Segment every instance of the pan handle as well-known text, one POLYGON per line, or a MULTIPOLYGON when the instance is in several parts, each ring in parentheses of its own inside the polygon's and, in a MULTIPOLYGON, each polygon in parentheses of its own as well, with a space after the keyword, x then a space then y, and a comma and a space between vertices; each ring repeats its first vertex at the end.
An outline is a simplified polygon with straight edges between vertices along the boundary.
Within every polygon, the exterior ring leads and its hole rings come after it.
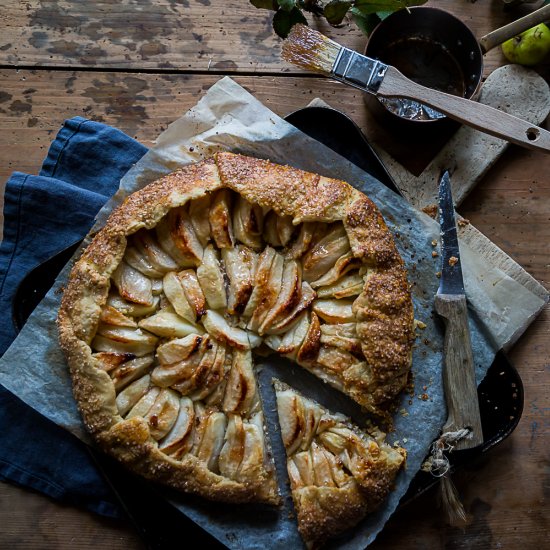
POLYGON ((550 4, 548 4, 509 24, 495 30, 481 37, 478 42, 484 54, 498 45, 543 22, 550 20, 550 4))

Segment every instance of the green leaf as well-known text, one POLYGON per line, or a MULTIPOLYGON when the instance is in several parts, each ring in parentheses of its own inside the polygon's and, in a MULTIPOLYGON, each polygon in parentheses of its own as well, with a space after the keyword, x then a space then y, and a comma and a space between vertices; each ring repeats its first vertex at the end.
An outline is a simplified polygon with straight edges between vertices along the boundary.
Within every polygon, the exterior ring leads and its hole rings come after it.
POLYGON ((391 12, 408 7, 425 4, 427 0, 356 0, 354 3, 354 7, 360 12, 366 15, 375 13, 388 11, 391 12))
POLYGON ((332 25, 337 25, 341 24, 345 16, 352 4, 352 1, 342 0, 333 0, 325 6, 323 13, 328 22, 332 25))
POLYGON ((293 8, 290 12, 280 9, 275 13, 273 20, 273 27, 278 36, 285 39, 294 25, 300 23, 307 25, 308 24, 306 19, 302 13, 298 8, 293 8))
POLYGON ((276 0, 250 0, 251 4, 260 9, 267 9, 275 11, 279 8, 278 7, 276 0))
POLYGON ((352 16, 353 21, 357 26, 365 35, 369 36, 376 26, 380 23, 381 19, 378 15, 374 13, 370 14, 364 14, 356 8, 351 8, 350 12, 352 16))
POLYGON ((288 12, 290 12, 294 9, 296 8, 296 4, 295 0, 276 0, 280 8, 288 12))

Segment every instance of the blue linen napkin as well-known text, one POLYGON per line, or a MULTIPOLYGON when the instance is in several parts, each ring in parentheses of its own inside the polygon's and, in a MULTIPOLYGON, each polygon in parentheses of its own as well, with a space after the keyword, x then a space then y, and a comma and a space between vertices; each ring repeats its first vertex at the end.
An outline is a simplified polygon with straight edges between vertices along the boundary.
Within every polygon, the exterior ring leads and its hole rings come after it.
MULTIPOLYGON (((84 237, 92 225, 97 212, 118 188, 119 180, 146 152, 146 148, 117 129, 78 116, 66 121, 51 145, 39 175, 36 176, 15 172, 6 184, 4 211, 4 236, 0 248, 0 311, 4 311, 5 322, 0 325, 0 357, 17 335, 11 319, 12 299, 19 283, 29 271, 51 256, 84 237)), ((93 463, 82 442, 33 410, 0 385, 0 479, 39 491, 63 502, 83 507, 106 516, 117 517, 122 515, 115 498, 93 463)))

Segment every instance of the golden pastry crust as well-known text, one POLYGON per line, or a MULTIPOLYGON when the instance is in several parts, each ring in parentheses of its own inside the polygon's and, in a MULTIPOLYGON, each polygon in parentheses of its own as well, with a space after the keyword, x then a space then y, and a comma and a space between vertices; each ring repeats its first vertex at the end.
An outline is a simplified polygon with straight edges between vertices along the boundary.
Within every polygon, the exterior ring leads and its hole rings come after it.
MULTIPOLYGON (((58 319, 61 346, 65 353, 70 367, 75 397, 87 428, 104 449, 142 475, 183 490, 215 499, 236 502, 255 500, 274 503, 278 501, 275 479, 268 465, 245 482, 235 481, 213 472, 191 454, 178 461, 160 451, 146 422, 137 418, 125 419, 119 414, 113 380, 91 349, 112 284, 111 278, 121 263, 130 238, 140 231, 153 230, 170 211, 202 197, 208 201, 220 190, 229 189, 265 211, 270 210, 296 225, 306 222, 322 222, 326 228, 342 223, 354 258, 358 258, 365 271, 363 292, 345 308, 345 315, 357 317, 356 330, 363 356, 356 367, 341 373, 329 372, 318 360, 322 352, 334 353, 334 349, 320 344, 319 319, 307 309, 316 295, 307 281, 300 282, 291 266, 284 273, 294 274, 295 289, 271 316, 251 320, 263 330, 287 330, 304 321, 308 337, 303 345, 285 344, 284 352, 349 395, 362 405, 375 412, 403 388, 410 365, 413 336, 413 310, 405 269, 380 213, 369 199, 346 183, 266 161, 229 153, 219 153, 213 158, 185 167, 162 178, 131 195, 110 216, 104 228, 97 233, 73 268, 62 301, 58 319)), ((218 247, 231 247, 234 242, 225 199, 218 199, 210 220, 211 227, 219 217, 227 222, 216 227, 215 240, 218 247)), ((224 339, 228 346, 251 347, 239 339, 245 331, 224 339)), ((251 270, 256 268, 256 255, 251 251, 251 270)), ((210 321, 213 326, 221 321, 211 314, 210 321)), ((202 230, 196 227, 199 238, 202 230)))

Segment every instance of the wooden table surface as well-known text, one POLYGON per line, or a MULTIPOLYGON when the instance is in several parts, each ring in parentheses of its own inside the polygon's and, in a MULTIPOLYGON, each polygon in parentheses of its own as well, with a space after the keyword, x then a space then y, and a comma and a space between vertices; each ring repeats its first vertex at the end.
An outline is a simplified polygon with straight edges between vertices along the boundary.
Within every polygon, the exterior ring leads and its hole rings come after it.
MULTIPOLYGON (((383 133, 366 111, 360 93, 323 79, 301 73, 280 61, 281 42, 271 30, 271 13, 253 7, 245 0, 2 0, 0 4, 0 180, 3 184, 13 170, 36 173, 54 135, 65 118, 80 115, 116 126, 147 145, 176 118, 192 107, 207 89, 223 75, 230 75, 279 115, 285 115, 319 97, 350 115, 363 129, 383 133)), ((453 477, 471 519, 464 529, 449 528, 437 504, 437 492, 433 490, 396 514, 371 548, 511 549, 549 547, 548 496, 550 491, 548 441, 549 424, 550 312, 547 307, 512 350, 511 357, 525 383, 525 409, 518 428, 504 443, 453 477)), ((514 147, 510 147, 459 209, 464 216, 548 288, 550 277, 550 156, 514 147)), ((2 483, 0 487, 0 548, 142 548, 142 544, 128 523, 106 520, 77 509, 58 504, 38 494, 2 483)), ((503 11, 501 1, 438 0, 427 3, 455 12, 479 36, 515 18, 513 13, 503 11)), ((350 22, 335 30, 319 20, 313 24, 339 42, 361 50, 366 40, 350 22)), ((432 143, 422 152, 394 137, 394 145, 413 168, 442 144, 432 143)), ((498 48, 485 56, 485 75, 506 62, 498 48)), ((547 65, 537 69, 548 79, 547 65)))

